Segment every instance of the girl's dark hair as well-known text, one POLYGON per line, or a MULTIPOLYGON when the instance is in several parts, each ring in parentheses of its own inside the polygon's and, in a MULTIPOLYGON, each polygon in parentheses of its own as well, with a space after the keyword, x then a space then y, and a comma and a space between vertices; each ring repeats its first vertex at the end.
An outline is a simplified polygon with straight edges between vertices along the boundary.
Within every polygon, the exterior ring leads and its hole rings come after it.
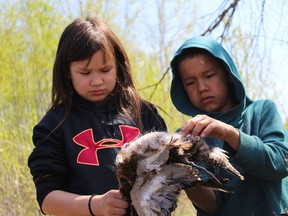
POLYGON ((75 19, 72 23, 67 26, 62 34, 59 42, 54 65, 53 72, 52 97, 52 102, 49 110, 54 110, 57 106, 62 105, 65 107, 65 114, 64 119, 60 122, 63 122, 69 114, 72 106, 72 100, 73 86, 69 78, 70 74, 70 63, 74 61, 78 61, 90 59, 96 51, 102 50, 108 58, 115 59, 117 71, 117 81, 115 89, 119 94, 118 101, 119 110, 123 115, 131 117, 135 121, 139 128, 142 128, 141 115, 141 102, 144 102, 138 93, 133 82, 132 73, 129 60, 125 50, 117 36, 112 31, 108 25, 100 17, 94 16, 88 16, 86 19, 80 18, 75 19))

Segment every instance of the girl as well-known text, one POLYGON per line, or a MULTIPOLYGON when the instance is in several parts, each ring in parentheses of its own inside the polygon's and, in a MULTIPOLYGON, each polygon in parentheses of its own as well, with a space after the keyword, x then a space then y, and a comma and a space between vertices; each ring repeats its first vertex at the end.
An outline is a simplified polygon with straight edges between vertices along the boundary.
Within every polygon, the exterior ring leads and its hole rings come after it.
POLYGON ((203 136, 210 145, 221 148, 227 151, 231 162, 245 178, 244 182, 230 175, 226 176, 224 172, 218 171, 219 179, 230 178, 229 182, 225 185, 228 190, 232 189, 233 193, 226 193, 198 188, 186 191, 188 196, 198 211, 197 215, 238 216, 258 215, 265 216, 271 216, 280 213, 284 213, 288 205, 288 165, 287 161, 288 149, 288 135, 275 105, 271 100, 252 101, 246 94, 245 89, 235 64, 229 55, 219 43, 206 37, 196 37, 186 40, 181 47, 177 50, 171 63, 173 78, 171 86, 171 98, 174 105, 181 113, 194 117, 185 123, 180 132, 185 135, 189 134, 203 136))
POLYGON ((65 28, 60 39, 53 71, 52 100, 51 107, 42 120, 33 129, 33 140, 35 147, 28 160, 28 164, 37 190, 37 199, 43 214, 60 215, 124 215, 128 206, 127 202, 123 199, 118 189, 118 183, 115 173, 115 158, 122 145, 126 142, 136 138, 139 134, 156 130, 165 131, 166 125, 153 105, 141 99, 133 83, 130 65, 127 55, 118 38, 105 23, 104 21, 97 17, 87 17, 87 19, 78 18, 65 28))

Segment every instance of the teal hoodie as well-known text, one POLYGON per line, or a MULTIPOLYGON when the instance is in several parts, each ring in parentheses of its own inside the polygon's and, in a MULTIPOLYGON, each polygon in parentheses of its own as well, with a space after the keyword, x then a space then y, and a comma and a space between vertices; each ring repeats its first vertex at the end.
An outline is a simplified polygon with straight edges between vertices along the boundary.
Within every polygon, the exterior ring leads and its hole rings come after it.
MULTIPOLYGON (((288 134, 284 126, 276 106, 271 100, 264 100, 252 101, 247 95, 239 73, 231 57, 219 43, 206 37, 199 36, 189 39, 184 42, 176 52, 171 62, 171 66, 173 78, 171 85, 171 99, 175 107, 182 113, 186 115, 193 116, 200 114, 204 114, 231 125, 238 129, 240 133, 240 146, 237 152, 233 151, 231 147, 226 143, 219 139, 213 138, 207 138, 208 145, 222 148, 227 151, 230 158, 230 162, 238 169, 245 178, 243 181, 223 172, 219 171, 219 178, 227 177, 231 180, 224 186, 234 192, 232 193, 215 192, 217 199, 217 209, 216 213, 211 215, 224 216, 273 216, 277 213, 283 213, 288 206, 288 134), (177 56, 181 55, 182 51, 191 48, 199 48, 204 49, 209 52, 215 57, 223 61, 233 81, 234 95, 239 102, 234 108, 227 112, 223 113, 218 112, 210 113, 203 112, 194 107, 187 96, 176 68, 177 56)), ((198 215, 207 215, 198 209, 198 215)))

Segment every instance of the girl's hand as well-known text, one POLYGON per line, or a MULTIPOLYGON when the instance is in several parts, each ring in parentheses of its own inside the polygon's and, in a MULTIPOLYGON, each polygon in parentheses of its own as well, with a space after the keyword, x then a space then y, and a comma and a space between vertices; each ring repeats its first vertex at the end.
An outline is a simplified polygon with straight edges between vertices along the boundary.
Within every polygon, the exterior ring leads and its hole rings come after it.
POLYGON ((109 216, 115 215, 120 216, 125 215, 128 207, 128 203, 127 201, 122 199, 122 195, 119 190, 111 190, 107 192, 107 193, 93 197, 93 198, 91 202, 91 207, 94 214, 98 216, 98 215, 109 216))
POLYGON ((235 151, 237 151, 239 147, 239 131, 232 126, 228 124, 222 122, 218 120, 212 118, 206 115, 198 115, 185 122, 184 126, 182 127, 180 132, 184 135, 192 134, 192 135, 196 136, 200 136, 204 138, 207 137, 213 137, 225 140, 235 151))

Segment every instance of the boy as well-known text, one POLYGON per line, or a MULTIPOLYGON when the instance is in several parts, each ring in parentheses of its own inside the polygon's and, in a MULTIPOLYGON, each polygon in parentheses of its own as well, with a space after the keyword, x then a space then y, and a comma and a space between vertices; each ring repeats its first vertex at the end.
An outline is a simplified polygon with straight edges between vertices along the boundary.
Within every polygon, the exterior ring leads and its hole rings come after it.
POLYGON ((288 135, 275 105, 272 101, 266 100, 253 101, 247 95, 236 66, 230 56, 219 43, 206 37, 200 37, 188 38, 176 52, 171 62, 173 78, 171 85, 171 98, 175 107, 182 113, 193 117, 185 123, 180 132, 184 134, 200 135, 212 146, 217 146, 227 151, 231 162, 245 178, 244 182, 221 171, 217 174, 222 179, 227 177, 230 181, 224 186, 234 193, 227 193, 197 188, 185 191, 198 211, 198 215, 236 216, 257 215, 265 216, 283 213, 288 206, 288 164, 286 158, 288 154, 288 135))

